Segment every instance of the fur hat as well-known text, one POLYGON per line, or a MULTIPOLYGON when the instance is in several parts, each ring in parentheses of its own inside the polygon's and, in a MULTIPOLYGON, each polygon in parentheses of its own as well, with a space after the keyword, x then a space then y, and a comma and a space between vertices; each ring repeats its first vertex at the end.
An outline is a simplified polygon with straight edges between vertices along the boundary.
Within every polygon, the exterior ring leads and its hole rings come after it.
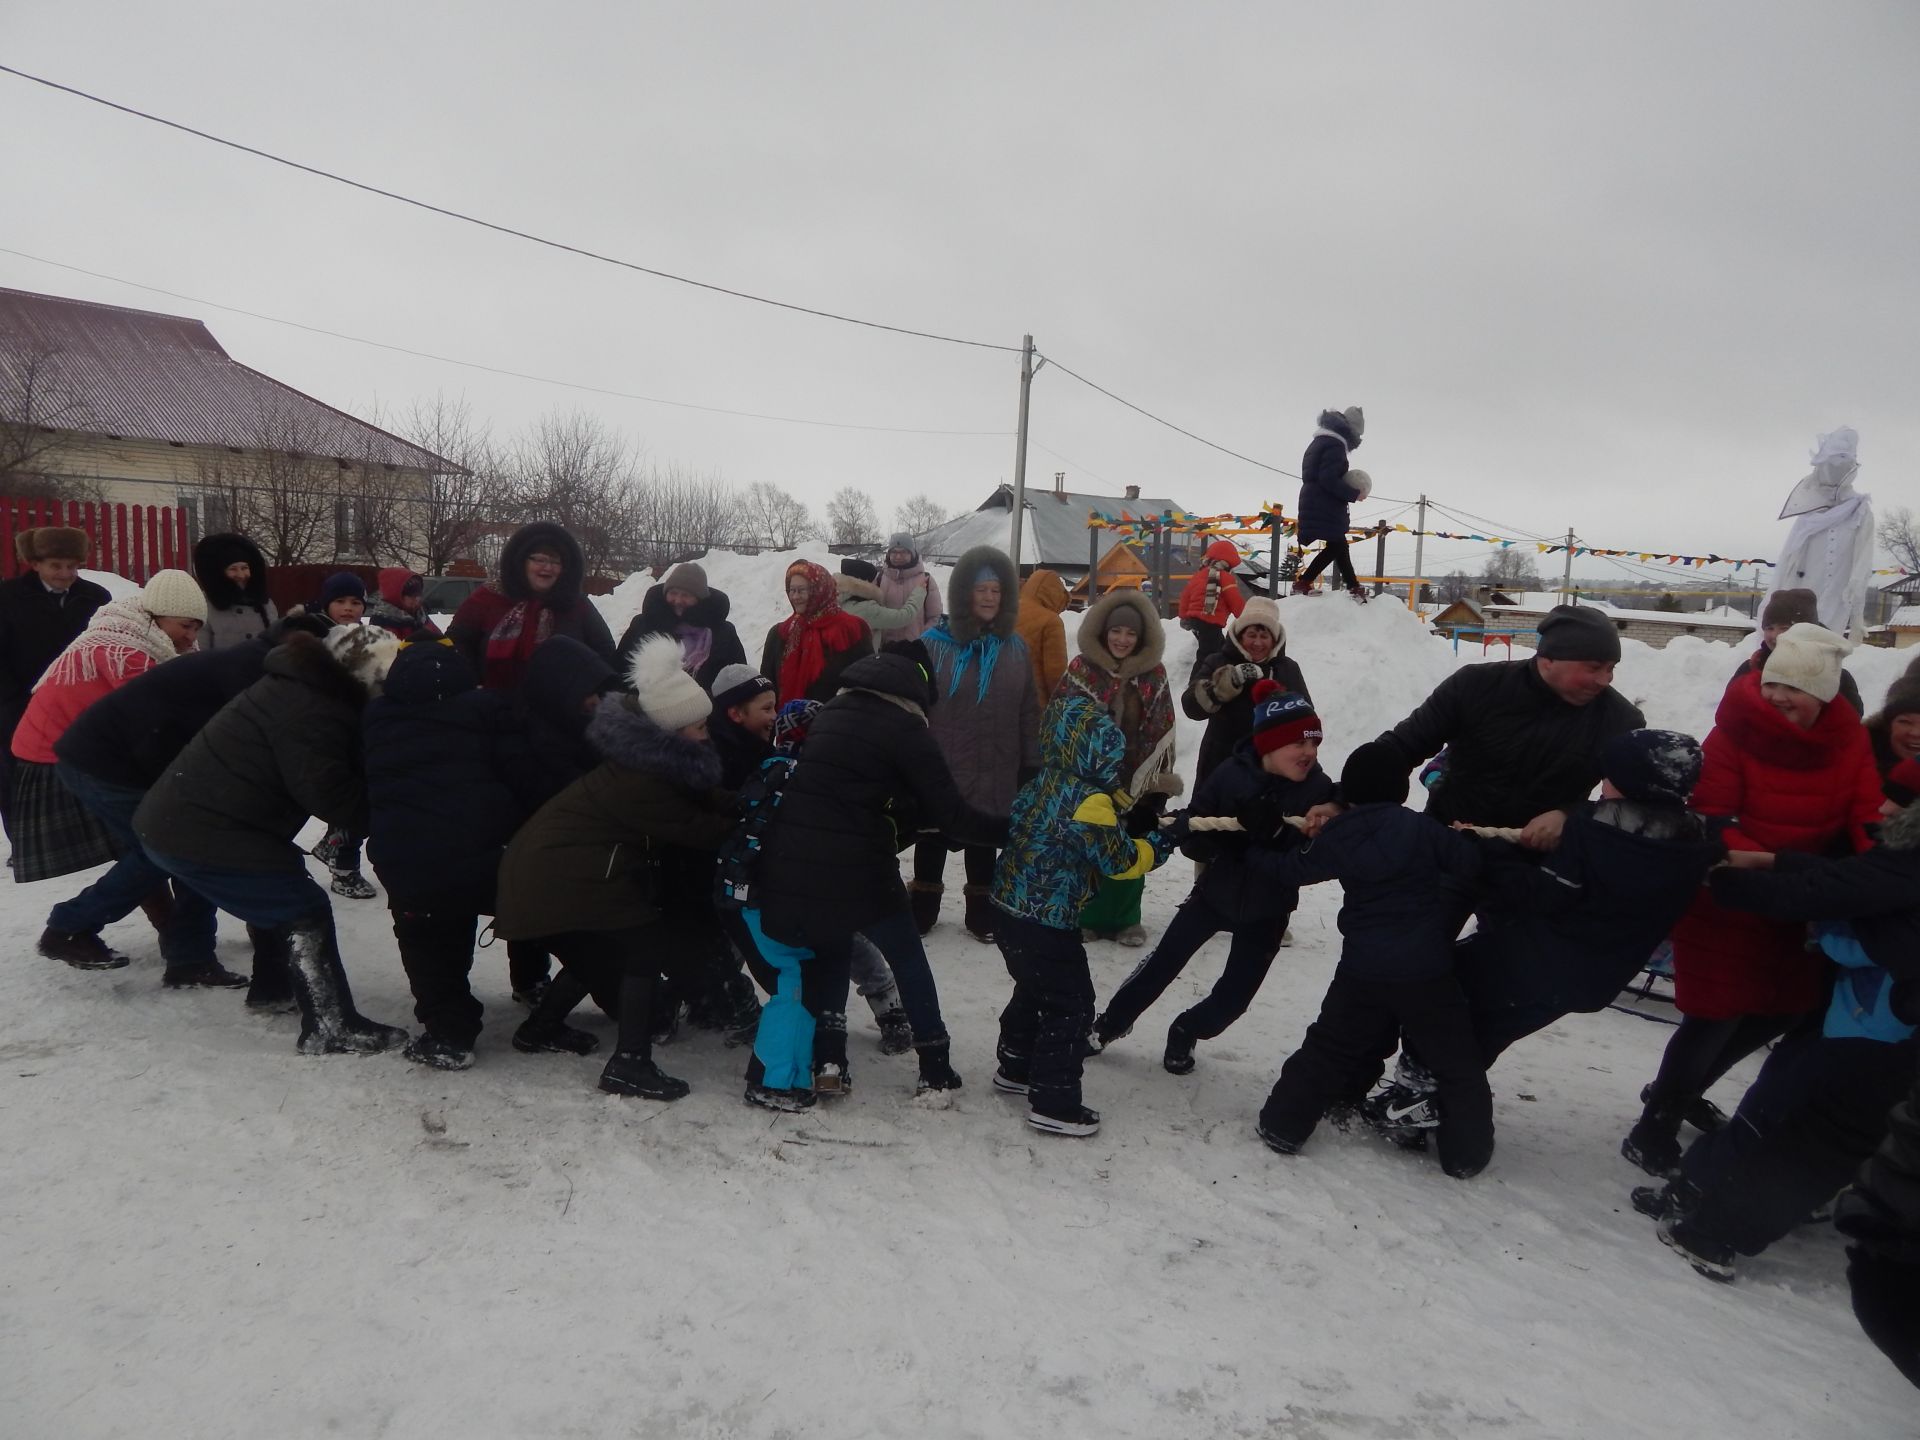
POLYGON ((722 668, 715 677, 712 688, 714 709, 723 710, 738 705, 743 705, 760 694, 772 691, 776 688, 775 683, 745 663, 733 663, 722 668))
POLYGON ((1353 751, 1342 770, 1339 787, 1342 800, 1350 806, 1375 803, 1404 804, 1409 792, 1408 768, 1396 751, 1376 741, 1363 744, 1353 751))
POLYGON ((681 647, 672 635, 656 634, 647 637, 635 651, 627 676, 633 695, 627 700, 662 730, 677 731, 709 718, 715 703, 681 667, 681 647))
POLYGON ((383 628, 356 623, 337 625, 328 631, 322 642, 328 652, 371 696, 379 694, 387 673, 400 651, 401 641, 383 628))
POLYGON ((1920 760, 1906 760, 1895 765, 1887 774, 1883 782, 1882 792, 1885 797, 1903 808, 1912 804, 1920 795, 1920 760))
POLYGON ((1264 597, 1254 597, 1247 600, 1241 613, 1231 624, 1230 633, 1236 637, 1250 627, 1264 628, 1274 637, 1276 651, 1285 645, 1286 633, 1280 621, 1278 607, 1274 600, 1264 597))
POLYGON ((1556 605, 1538 624, 1537 656, 1544 659, 1601 662, 1619 662, 1622 653, 1619 634, 1612 622, 1597 608, 1575 605, 1556 605))
POLYGON ((1799 623, 1819 623, 1817 597, 1812 589, 1782 589, 1769 596, 1761 612, 1760 626, 1789 626, 1799 623))
POLYGON ((348 570, 329 575, 320 587, 319 608, 323 609, 340 598, 356 598, 364 604, 367 598, 365 585, 358 575, 348 570))
POLYGON ((1676 731, 1638 729, 1616 737, 1606 746, 1602 756, 1602 774, 1626 799, 1643 803, 1686 804, 1699 780, 1702 764, 1702 748, 1692 737, 1676 731))
POLYGON ((661 580, 662 589, 679 589, 694 596, 697 602, 707 600, 709 593, 708 581, 703 567, 693 562, 683 562, 672 567, 661 580))
POLYGON ((1263 756, 1287 745, 1308 740, 1320 741, 1324 736, 1323 726, 1309 699, 1302 694, 1287 691, 1272 679, 1261 679, 1253 687, 1252 743, 1256 753, 1263 756))
POLYGON ((153 617, 179 618, 206 621, 208 613, 206 597, 201 587, 185 570, 163 568, 152 575, 140 592, 140 604, 153 617))
POLYGON ((84 530, 68 527, 50 526, 20 531, 15 536, 16 552, 22 562, 29 565, 46 559, 71 559, 84 564, 89 554, 90 542, 84 530))
POLYGON ((1794 624, 1776 639, 1762 672, 1762 683, 1783 684, 1807 693, 1823 703, 1831 702, 1839 692, 1842 661, 1852 648, 1846 640, 1816 624, 1800 622, 1794 624))

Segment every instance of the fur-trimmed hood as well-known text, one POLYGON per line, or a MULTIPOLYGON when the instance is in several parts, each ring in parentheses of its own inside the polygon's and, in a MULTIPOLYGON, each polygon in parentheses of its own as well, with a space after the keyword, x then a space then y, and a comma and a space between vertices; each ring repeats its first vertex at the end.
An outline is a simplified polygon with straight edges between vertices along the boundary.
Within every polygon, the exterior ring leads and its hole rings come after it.
POLYGON ((600 704, 587 727, 587 740, 608 763, 657 778, 682 789, 704 791, 720 787, 722 767, 718 753, 706 742, 692 740, 655 724, 623 697, 600 704))
POLYGON ((1886 849, 1904 851, 1920 849, 1920 801, 1915 801, 1885 820, 1879 828, 1879 843, 1886 849))
POLYGON ((1163 662, 1165 639, 1164 628, 1150 600, 1134 590, 1113 590, 1098 600, 1084 613, 1077 634, 1078 651, 1089 663, 1122 679, 1130 679, 1149 672, 1163 662), (1112 612, 1123 607, 1131 610, 1141 618, 1142 634, 1134 652, 1123 660, 1115 660, 1105 645, 1104 636, 1112 612))
POLYGON ((243 534, 229 532, 205 536, 194 546, 193 569, 210 606, 216 609, 233 609, 245 606, 263 607, 268 599, 266 565, 262 551, 243 534), (246 587, 237 587, 224 573, 227 567, 238 562, 246 562, 252 571, 246 587))
POLYGON ((1317 433, 1327 434, 1341 441, 1350 450, 1357 449, 1361 443, 1361 439, 1343 412, 1328 409, 1321 412, 1317 420, 1317 433))
POLYGON ((551 547, 562 559, 562 574, 542 602, 554 611, 569 610, 582 596, 585 577, 585 556, 577 540, 562 526, 549 522, 534 522, 521 527, 502 545, 498 587, 510 600, 525 601, 534 598, 527 584, 525 572, 526 559, 536 548, 551 547))
MULTIPOLYGON (((262 673, 293 680, 358 710, 370 699, 369 690, 330 651, 325 642, 305 632, 294 632, 267 654, 262 673)), ((388 642, 396 652, 399 645, 388 637, 388 642)))
POLYGON ((1013 561, 1003 552, 993 546, 976 546, 961 554, 948 581, 946 628, 958 643, 965 646, 981 635, 982 628, 971 612, 971 592, 977 573, 983 568, 991 568, 999 578, 1002 594, 1001 608, 987 630, 1004 640, 1015 633, 1021 586, 1013 561))

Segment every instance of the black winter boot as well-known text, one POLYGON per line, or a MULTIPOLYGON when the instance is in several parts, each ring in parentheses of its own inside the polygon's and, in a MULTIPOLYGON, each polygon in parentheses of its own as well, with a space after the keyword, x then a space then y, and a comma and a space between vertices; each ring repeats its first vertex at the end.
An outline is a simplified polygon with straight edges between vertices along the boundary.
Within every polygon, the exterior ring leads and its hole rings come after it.
POLYGON ((1681 1158, 1678 1131, 1682 1121, 1683 1107, 1672 1108, 1650 1103, 1622 1143, 1621 1154, 1647 1173, 1664 1179, 1674 1175, 1681 1158))
POLYGON ((950 1041, 942 1040, 937 1042, 916 1045, 919 1061, 919 1075, 916 1086, 916 1095, 959 1090, 962 1086, 962 1079, 950 1066, 950 1041))
POLYGON ((285 1013, 297 1008, 292 989, 287 966, 288 938, 285 928, 272 929, 249 925, 247 930, 253 951, 252 976, 244 1003, 249 1010, 262 1013, 285 1013))
POLYGON ((410 1038, 406 1030, 370 1021, 357 1012, 340 958, 331 913, 289 926, 289 977, 302 1014, 302 1031, 296 1046, 301 1053, 312 1055, 341 1053, 370 1054, 405 1045, 410 1038))
POLYGON ((567 1053, 586 1055, 597 1049, 599 1037, 565 1023, 567 1018, 590 991, 588 987, 572 970, 562 967, 558 974, 544 983, 541 995, 529 1016, 516 1030, 511 1041, 514 1048, 524 1053, 567 1053))
POLYGON ((983 943, 993 943, 996 911, 989 898, 990 886, 969 884, 963 887, 964 905, 964 928, 971 937, 983 943))
POLYGON ((64 933, 48 928, 39 937, 37 949, 42 956, 61 960, 76 969, 95 970, 124 968, 130 963, 128 957, 111 949, 95 933, 64 933))
POLYGON ((679 1100, 691 1091, 686 1083, 661 1071, 652 1059, 649 1042, 656 977, 644 968, 629 971, 621 983, 618 1046, 604 1069, 598 1086, 604 1091, 664 1101, 679 1100))
POLYGON ((1166 1049, 1163 1058, 1163 1068, 1170 1073, 1180 1075, 1191 1073, 1195 1067, 1194 1051, 1197 1040, 1176 1021, 1169 1028, 1166 1049))
POLYGON ((924 937, 936 926, 940 911, 944 889, 942 883, 914 880, 909 885, 910 908, 919 934, 924 937))

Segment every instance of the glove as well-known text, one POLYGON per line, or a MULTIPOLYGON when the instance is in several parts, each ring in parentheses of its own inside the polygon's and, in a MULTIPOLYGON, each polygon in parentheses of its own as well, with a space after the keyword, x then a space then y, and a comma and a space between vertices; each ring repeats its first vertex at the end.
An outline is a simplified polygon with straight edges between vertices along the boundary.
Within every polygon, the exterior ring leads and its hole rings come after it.
POLYGON ((1920 1267, 1876 1256, 1860 1246, 1850 1246, 1847 1273, 1855 1315, 1864 1333, 1894 1364, 1911 1383, 1920 1386, 1920 1267))
POLYGON ((1170 847, 1178 848, 1185 844, 1190 837, 1189 812, 1181 811, 1159 826, 1159 833, 1170 847))
POLYGON ((1123 817, 1123 825, 1128 835, 1138 838, 1151 834, 1159 825, 1159 821, 1168 799, 1164 794, 1151 793, 1136 801, 1123 817))

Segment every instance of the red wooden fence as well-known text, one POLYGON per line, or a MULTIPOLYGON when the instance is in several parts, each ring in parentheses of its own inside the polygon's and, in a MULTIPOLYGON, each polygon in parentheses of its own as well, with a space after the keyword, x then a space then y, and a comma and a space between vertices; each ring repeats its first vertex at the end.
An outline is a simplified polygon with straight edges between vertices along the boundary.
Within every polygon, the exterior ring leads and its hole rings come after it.
POLYGON ((92 540, 86 568, 115 573, 142 585, 155 571, 166 568, 191 570, 185 507, 114 504, 30 498, 0 497, 0 577, 11 578, 23 570, 14 542, 17 532, 43 526, 67 526, 84 530, 92 540))

